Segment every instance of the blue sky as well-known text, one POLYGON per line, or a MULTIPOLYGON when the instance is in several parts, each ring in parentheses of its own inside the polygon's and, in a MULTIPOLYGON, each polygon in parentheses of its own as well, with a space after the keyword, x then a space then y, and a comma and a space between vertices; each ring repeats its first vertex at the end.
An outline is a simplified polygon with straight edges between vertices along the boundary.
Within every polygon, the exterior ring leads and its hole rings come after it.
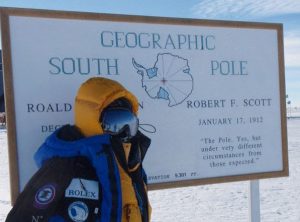
POLYGON ((229 20, 267 22, 284 23, 284 31, 286 87, 287 93, 293 106, 300 106, 300 0, 205 0, 105 0, 14 0, 0 0, 0 6, 7 7, 35 8, 40 9, 62 10, 106 13, 139 15, 190 18, 208 19, 229 20))

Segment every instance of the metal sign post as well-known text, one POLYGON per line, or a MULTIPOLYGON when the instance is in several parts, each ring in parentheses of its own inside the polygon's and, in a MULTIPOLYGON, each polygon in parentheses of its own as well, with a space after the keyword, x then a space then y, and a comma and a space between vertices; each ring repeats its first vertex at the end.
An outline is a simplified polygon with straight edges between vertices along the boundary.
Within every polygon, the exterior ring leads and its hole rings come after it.
POLYGON ((259 184, 259 180, 251 180, 249 184, 249 222, 260 222, 260 201, 259 184))

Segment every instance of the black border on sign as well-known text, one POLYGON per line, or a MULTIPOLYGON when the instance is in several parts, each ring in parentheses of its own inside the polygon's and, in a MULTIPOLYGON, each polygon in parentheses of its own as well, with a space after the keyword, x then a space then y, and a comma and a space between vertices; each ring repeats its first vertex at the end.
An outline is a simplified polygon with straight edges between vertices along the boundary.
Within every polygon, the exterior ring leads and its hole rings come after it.
POLYGON ((179 25, 192 26, 226 27, 231 28, 242 28, 265 29, 276 30, 278 42, 278 57, 280 93, 281 125, 282 147, 282 155, 283 171, 268 172, 229 176, 189 180, 152 184, 148 185, 150 190, 209 184, 258 179, 280 177, 289 175, 288 162, 288 149, 287 134, 285 84, 284 56, 283 39, 283 28, 282 24, 268 23, 244 22, 191 19, 159 17, 139 16, 126 15, 106 14, 79 12, 72 12, 28 9, 6 8, 0 8, 2 41, 4 73, 4 83, 7 120, 8 145, 9 151, 9 167, 10 173, 11 195, 12 204, 14 203, 19 193, 19 169, 16 132, 16 116, 14 103, 13 76, 11 48, 9 22, 10 16, 20 16, 31 17, 52 18, 67 19, 88 20, 103 21, 126 22, 179 25))

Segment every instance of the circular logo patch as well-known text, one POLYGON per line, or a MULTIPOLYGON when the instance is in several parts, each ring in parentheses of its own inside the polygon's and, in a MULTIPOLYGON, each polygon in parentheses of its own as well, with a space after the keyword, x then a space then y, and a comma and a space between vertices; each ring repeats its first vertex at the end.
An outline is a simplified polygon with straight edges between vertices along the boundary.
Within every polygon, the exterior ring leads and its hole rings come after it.
POLYGON ((88 208, 86 204, 80 201, 75 201, 77 202, 73 202, 68 208, 68 212, 69 216, 73 221, 78 222, 85 222, 88 217, 89 213, 88 208))
POLYGON ((44 208, 54 200, 56 191, 54 185, 50 184, 48 184, 40 188, 37 192, 35 196, 35 206, 39 208, 44 208))

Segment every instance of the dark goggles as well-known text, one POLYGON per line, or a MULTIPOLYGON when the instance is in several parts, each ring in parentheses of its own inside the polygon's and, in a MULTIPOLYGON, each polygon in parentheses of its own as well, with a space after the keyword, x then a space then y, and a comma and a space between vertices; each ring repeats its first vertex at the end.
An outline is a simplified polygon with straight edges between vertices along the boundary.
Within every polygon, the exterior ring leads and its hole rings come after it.
POLYGON ((120 108, 109 108, 103 112, 102 119, 102 127, 105 133, 108 133, 112 135, 117 135, 122 133, 126 133, 126 136, 130 138, 136 135, 136 134, 138 130, 139 121, 135 114, 129 110, 128 109, 120 108))

